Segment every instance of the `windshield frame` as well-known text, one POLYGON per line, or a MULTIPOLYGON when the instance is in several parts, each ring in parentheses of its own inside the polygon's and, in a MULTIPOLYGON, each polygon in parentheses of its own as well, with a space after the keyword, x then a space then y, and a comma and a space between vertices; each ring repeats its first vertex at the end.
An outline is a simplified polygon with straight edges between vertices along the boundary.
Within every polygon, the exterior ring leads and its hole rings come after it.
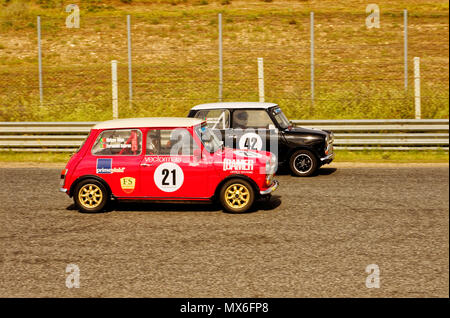
POLYGON ((288 128, 289 128, 290 124, 291 126, 290 122, 287 117, 284 113, 282 109, 277 105, 270 109, 269 115, 271 116, 273 121, 278 125, 278 127, 284 130, 288 128), (279 109, 279 112, 276 114, 274 114, 276 109, 279 109), (279 120, 278 116, 282 116, 281 120, 279 120), (283 116, 285 120, 285 122, 284 123, 283 116))
POLYGON ((209 127, 208 127, 206 122, 203 122, 202 124, 194 126, 193 129, 204 149, 205 149, 210 153, 214 153, 224 147, 223 142, 214 134, 213 130, 209 127), (201 130, 203 130, 203 129, 209 132, 212 137, 214 145, 215 146, 211 147, 204 142, 201 135, 202 134, 201 130))

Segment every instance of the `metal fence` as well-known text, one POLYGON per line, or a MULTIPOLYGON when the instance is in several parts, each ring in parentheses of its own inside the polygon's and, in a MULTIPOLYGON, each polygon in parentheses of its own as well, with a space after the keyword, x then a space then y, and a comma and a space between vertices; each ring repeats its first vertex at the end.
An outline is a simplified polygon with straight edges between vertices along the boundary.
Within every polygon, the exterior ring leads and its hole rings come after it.
POLYGON ((417 104, 413 57, 421 57, 421 77, 420 90, 421 118, 448 118, 448 51, 448 40, 429 36, 449 24, 435 26, 433 16, 417 18, 412 13, 408 21, 406 12, 400 11, 383 16, 380 29, 367 29, 364 24, 365 14, 345 16, 320 12, 314 15, 292 14, 249 15, 215 14, 198 16, 182 13, 176 17, 143 16, 139 15, 111 17, 81 16, 80 28, 66 28, 65 19, 44 16, 37 20, 21 22, 30 31, 30 39, 12 53, 26 62, 13 66, 0 65, 0 120, 7 121, 46 120, 103 120, 112 118, 111 60, 117 60, 118 105, 120 117, 150 116, 184 116, 193 105, 205 102, 224 101, 261 101, 261 74, 258 70, 258 58, 264 58, 264 100, 279 103, 290 118, 310 119, 327 118, 415 118, 417 104), (416 32, 407 32, 409 26, 416 32))
MULTIPOLYGON (((293 123, 300 126, 333 130, 335 137, 335 149, 362 150, 366 149, 375 150, 441 150, 448 151, 449 147, 449 120, 403 120, 294 120, 293 123)), ((79 147, 92 127, 97 122, 0 122, 0 151, 64 152, 73 152, 79 147)))

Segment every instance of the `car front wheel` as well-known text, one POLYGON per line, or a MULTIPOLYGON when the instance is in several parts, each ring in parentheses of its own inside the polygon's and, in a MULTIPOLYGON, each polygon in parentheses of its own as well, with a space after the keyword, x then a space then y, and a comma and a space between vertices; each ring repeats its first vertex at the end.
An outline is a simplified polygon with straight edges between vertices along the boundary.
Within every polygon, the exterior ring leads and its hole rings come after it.
POLYGON ((233 213, 243 213, 247 211, 252 205, 255 197, 254 191, 251 185, 247 181, 239 179, 233 179, 226 182, 222 187, 220 193, 220 200, 221 204, 226 211, 233 213))
POLYGON ((290 159, 290 169, 293 175, 301 177, 308 177, 314 174, 317 170, 319 166, 318 161, 315 155, 311 152, 307 150, 299 150, 292 155, 290 159))
POLYGON ((81 212, 93 213, 100 212, 104 208, 108 201, 108 193, 104 185, 100 182, 96 180, 92 179, 88 179, 80 182, 76 187, 74 194, 74 200, 75 204, 81 212))

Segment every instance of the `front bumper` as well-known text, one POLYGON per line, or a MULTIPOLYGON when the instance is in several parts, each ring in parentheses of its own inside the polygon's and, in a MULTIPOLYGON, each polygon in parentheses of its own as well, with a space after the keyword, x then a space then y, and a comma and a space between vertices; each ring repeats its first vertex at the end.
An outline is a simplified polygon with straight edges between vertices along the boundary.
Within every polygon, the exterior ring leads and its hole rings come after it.
POLYGON ((335 153, 333 152, 324 157, 320 158, 321 164, 327 164, 332 162, 332 161, 335 157, 335 153))
POLYGON ((277 180, 274 180, 272 184, 268 189, 261 191, 260 190, 260 195, 266 195, 270 194, 276 190, 278 188, 279 184, 277 180))

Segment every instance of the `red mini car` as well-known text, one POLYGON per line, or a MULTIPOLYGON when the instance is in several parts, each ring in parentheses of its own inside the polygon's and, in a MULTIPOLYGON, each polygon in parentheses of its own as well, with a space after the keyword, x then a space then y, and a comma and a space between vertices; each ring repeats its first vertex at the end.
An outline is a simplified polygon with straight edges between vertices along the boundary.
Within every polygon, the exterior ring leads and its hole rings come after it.
POLYGON ((100 123, 94 126, 86 140, 77 152, 72 157, 61 174, 61 191, 74 198, 75 205, 83 212, 100 212, 110 200, 204 201, 218 200, 227 211, 236 213, 248 211, 256 198, 270 195, 278 186, 278 182, 273 178, 277 165, 276 158, 270 152, 238 150, 225 148, 203 120, 191 118, 138 118, 113 120, 100 123))

